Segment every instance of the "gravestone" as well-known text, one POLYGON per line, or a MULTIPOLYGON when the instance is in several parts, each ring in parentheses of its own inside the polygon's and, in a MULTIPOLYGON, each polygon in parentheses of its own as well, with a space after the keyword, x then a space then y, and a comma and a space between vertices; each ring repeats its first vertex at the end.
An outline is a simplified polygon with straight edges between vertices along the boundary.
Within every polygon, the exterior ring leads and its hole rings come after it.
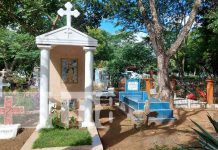
POLYGON ((6 72, 4 68, 1 72, 0 70, 1 77, 4 77, 7 72, 7 70, 6 72))
POLYGON ((34 67, 33 76, 33 82, 34 82, 33 86, 37 88, 39 87, 39 80, 40 68, 38 67, 34 67))
POLYGON ((5 75, 6 72, 8 72, 3 69, 4 70, 0 71, 1 74, 0 79, 0 101, 2 99, 3 95, 3 87, 8 87, 11 85, 8 83, 3 83, 3 79, 5 75))
POLYGON ((106 68, 96 68, 95 71, 95 84, 97 89, 100 90, 107 90, 107 88, 109 85, 109 77, 105 69, 106 68))
POLYGON ((20 124, 13 124, 13 114, 23 114, 24 112, 24 107, 22 106, 18 106, 14 107, 13 104, 13 98, 10 96, 6 96, 8 97, 5 97, 4 107, 0 107, 0 114, 3 114, 4 116, 4 125, 0 125, 0 139, 7 139, 14 138, 16 137, 18 128, 22 127, 21 126, 20 124))
POLYGON ((69 100, 64 100, 61 105, 61 122, 66 126, 64 127, 69 127, 69 100))
POLYGON ((9 87, 11 85, 8 83, 3 83, 3 80, 1 76, 0 78, 0 100, 3 96, 3 87, 9 87))

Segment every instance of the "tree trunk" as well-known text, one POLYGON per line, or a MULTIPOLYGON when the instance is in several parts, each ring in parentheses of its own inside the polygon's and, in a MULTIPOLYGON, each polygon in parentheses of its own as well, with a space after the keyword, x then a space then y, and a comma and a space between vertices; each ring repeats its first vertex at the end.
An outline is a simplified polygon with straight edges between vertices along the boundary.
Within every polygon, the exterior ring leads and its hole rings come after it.
POLYGON ((165 54, 161 53, 162 54, 158 54, 157 57, 158 73, 158 79, 159 89, 160 99, 164 100, 168 100, 168 102, 171 98, 171 93, 170 84, 168 68, 169 59, 165 54))

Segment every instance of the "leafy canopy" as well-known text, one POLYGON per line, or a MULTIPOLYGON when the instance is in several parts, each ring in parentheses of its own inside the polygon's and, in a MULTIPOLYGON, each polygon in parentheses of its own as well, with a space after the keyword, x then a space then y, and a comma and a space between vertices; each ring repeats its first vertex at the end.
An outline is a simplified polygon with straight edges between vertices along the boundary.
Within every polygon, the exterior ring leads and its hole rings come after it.
POLYGON ((36 47, 34 37, 28 34, 23 34, 12 31, 5 29, 0 29, 0 59, 1 63, 0 64, 4 64, 4 67, 1 68, 5 68, 8 70, 13 71, 17 71, 21 73, 28 74, 32 71, 34 66, 38 63, 39 53, 39 52, 36 47))

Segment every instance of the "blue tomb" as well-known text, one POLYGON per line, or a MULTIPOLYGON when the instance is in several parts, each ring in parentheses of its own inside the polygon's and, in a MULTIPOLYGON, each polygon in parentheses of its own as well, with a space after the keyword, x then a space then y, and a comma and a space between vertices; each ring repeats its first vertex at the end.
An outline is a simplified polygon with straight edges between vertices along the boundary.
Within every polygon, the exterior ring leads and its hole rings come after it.
POLYGON ((175 121, 175 119, 173 116, 173 111, 174 110, 170 109, 170 103, 166 101, 162 101, 159 99, 154 98, 150 98, 148 97, 148 93, 145 91, 141 91, 140 86, 140 80, 132 79, 128 80, 127 79, 125 86, 125 91, 119 92, 119 101, 124 104, 128 107, 134 111, 135 110, 144 110, 144 103, 149 100, 150 100, 150 112, 156 112, 156 116, 154 117, 150 117, 149 120, 151 122, 158 122, 163 123, 175 121))

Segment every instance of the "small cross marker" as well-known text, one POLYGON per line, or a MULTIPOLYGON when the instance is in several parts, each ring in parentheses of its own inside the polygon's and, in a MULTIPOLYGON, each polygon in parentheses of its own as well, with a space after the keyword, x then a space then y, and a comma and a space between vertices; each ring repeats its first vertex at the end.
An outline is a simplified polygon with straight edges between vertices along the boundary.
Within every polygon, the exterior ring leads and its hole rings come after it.
POLYGON ((65 4, 66 10, 63 10, 62 8, 58 10, 58 13, 61 17, 65 15, 67 16, 67 26, 70 27, 71 27, 71 16, 74 16, 76 19, 80 14, 80 12, 76 9, 73 11, 71 11, 71 10, 73 6, 70 2, 68 2, 65 4))
POLYGON ((0 76, 4 77, 7 72, 7 70, 6 72, 4 68, 1 72, 0 70, 0 72, 2 75, 0 76))

